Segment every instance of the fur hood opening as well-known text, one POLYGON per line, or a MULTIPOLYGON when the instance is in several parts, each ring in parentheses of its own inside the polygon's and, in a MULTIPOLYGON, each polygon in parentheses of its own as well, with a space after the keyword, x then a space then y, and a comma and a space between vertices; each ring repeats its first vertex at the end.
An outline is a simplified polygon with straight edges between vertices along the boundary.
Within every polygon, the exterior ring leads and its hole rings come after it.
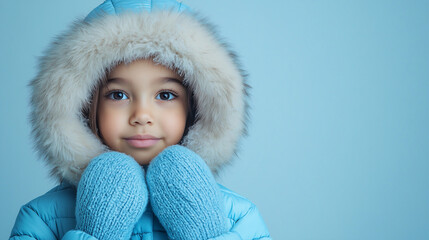
POLYGON ((214 173, 230 161, 235 152, 238 141, 245 132, 247 117, 247 86, 244 75, 239 66, 235 56, 217 36, 212 27, 196 15, 186 12, 157 11, 101 16, 88 22, 84 20, 77 21, 64 33, 53 42, 40 61, 38 74, 30 84, 32 89, 31 108, 32 133, 35 139, 35 147, 51 169, 52 175, 61 180, 66 180, 76 186, 83 171, 92 158, 108 150, 92 132, 87 125, 87 120, 82 114, 82 110, 89 105, 93 91, 105 74, 119 63, 151 58, 155 62, 177 71, 193 94, 196 105, 196 121, 189 130, 182 144, 194 151, 203 158, 214 173))

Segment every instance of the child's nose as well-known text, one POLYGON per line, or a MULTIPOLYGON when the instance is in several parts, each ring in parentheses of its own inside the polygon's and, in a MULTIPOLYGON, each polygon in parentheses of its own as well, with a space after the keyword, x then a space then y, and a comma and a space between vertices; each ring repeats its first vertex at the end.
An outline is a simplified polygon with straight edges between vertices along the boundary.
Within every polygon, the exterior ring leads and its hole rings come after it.
POLYGON ((130 117, 130 124, 134 126, 135 125, 141 125, 152 124, 153 122, 152 113, 152 109, 150 105, 151 104, 147 104, 139 103, 140 104, 136 104, 130 117))

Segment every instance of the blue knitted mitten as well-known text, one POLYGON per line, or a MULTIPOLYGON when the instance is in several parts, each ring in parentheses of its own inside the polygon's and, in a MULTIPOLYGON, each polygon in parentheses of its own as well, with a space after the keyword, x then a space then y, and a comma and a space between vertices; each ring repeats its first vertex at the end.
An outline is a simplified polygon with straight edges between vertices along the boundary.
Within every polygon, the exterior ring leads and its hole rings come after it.
POLYGON ((148 194, 144 176, 144 171, 140 165, 131 157, 119 152, 108 152, 98 156, 92 160, 84 172, 79 183, 77 191, 76 212, 77 229, 85 232, 99 239, 130 239, 135 224, 139 219, 144 211, 148 201, 148 194))
POLYGON ((156 157, 149 165, 146 178, 149 191, 150 201, 154 212, 167 232, 170 239, 207 239, 218 236, 228 231, 227 226, 226 214, 223 208, 221 192, 214 178, 205 162, 194 152, 182 146, 176 145, 167 148, 156 157))

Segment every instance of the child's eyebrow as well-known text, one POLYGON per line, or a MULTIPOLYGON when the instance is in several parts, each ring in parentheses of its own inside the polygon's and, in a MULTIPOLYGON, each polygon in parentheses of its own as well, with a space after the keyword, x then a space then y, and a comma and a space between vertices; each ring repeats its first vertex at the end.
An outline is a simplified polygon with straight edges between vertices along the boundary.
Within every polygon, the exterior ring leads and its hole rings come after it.
POLYGON ((107 79, 106 84, 112 83, 116 83, 120 84, 127 83, 127 81, 125 79, 121 78, 110 78, 112 79, 107 79))
MULTIPOLYGON (((161 84, 173 82, 172 83, 180 84, 178 85, 183 85, 183 82, 180 80, 175 78, 169 77, 162 77, 160 78, 159 79, 161 84)), ((114 83, 121 84, 127 84, 127 80, 123 78, 109 78, 111 79, 107 79, 106 84, 114 83)))
POLYGON ((168 83, 171 82, 176 83, 180 85, 183 85, 183 82, 180 80, 175 78, 165 77, 167 78, 162 78, 162 79, 164 83, 168 83))

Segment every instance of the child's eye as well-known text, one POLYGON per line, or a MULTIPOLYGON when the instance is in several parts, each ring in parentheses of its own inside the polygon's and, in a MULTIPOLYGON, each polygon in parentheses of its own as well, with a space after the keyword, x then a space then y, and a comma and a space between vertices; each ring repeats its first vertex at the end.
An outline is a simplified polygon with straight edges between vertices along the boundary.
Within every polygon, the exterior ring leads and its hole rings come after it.
POLYGON ((168 101, 172 100, 177 97, 176 95, 170 92, 165 91, 160 93, 156 96, 156 99, 161 100, 168 101))
POLYGON ((107 96, 109 99, 116 100, 124 100, 128 99, 127 95, 123 92, 119 91, 112 91, 114 92, 110 92, 107 96))

